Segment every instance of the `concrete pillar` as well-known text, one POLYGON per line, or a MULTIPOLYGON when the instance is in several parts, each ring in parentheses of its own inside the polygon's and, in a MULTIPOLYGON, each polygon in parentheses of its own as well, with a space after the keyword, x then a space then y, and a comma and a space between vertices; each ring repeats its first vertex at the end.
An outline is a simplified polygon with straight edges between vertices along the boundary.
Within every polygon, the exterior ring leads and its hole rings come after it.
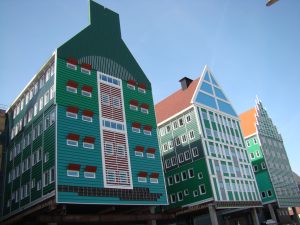
MULTIPOLYGON (((156 225, 156 220, 149 220, 148 222, 147 220, 147 225, 156 225)), ((153 206, 148 209, 150 209, 150 213, 153 214, 155 214, 155 207, 153 206)))
POLYGON ((253 223, 253 225, 259 225, 260 224, 256 209, 257 208, 252 208, 251 211, 251 215, 253 223))
POLYGON ((271 216, 271 219, 277 222, 277 218, 276 217, 272 204, 268 204, 268 208, 271 216))
POLYGON ((300 221, 299 217, 297 213, 296 207, 292 207, 293 213, 293 215, 294 223, 295 221, 297 225, 300 225, 300 221))
POLYGON ((209 208, 209 213, 211 221, 211 224, 214 225, 219 225, 217 216, 215 206, 211 204, 210 204, 208 208, 209 208))

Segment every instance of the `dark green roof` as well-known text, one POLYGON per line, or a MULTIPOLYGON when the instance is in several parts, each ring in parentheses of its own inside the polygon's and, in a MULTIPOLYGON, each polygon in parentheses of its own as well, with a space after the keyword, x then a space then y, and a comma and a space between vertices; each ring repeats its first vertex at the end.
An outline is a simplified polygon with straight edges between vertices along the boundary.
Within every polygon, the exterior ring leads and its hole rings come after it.
POLYGON ((90 25, 88 26, 57 49, 57 53, 58 57, 63 59, 72 58, 78 59, 79 63, 87 63, 92 64, 92 68, 99 71, 119 78, 125 80, 133 79, 140 83, 146 83, 147 88, 151 88, 151 84, 122 39, 121 34, 119 16, 118 14, 100 5, 93 1, 90 1, 90 25))

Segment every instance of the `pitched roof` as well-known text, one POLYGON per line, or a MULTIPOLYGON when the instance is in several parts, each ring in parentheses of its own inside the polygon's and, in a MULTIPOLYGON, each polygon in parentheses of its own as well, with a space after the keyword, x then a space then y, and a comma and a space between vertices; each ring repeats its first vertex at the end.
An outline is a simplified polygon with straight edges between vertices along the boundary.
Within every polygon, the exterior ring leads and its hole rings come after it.
POLYGON ((244 137, 246 137, 255 133, 256 131, 256 111, 255 107, 254 107, 243 113, 239 115, 239 116, 241 120, 241 127, 244 137))
POLYGON ((181 111, 191 105, 191 100, 192 98, 200 78, 198 78, 192 82, 187 89, 184 90, 180 89, 166 98, 155 105, 155 109, 157 122, 158 124, 163 121, 181 111))

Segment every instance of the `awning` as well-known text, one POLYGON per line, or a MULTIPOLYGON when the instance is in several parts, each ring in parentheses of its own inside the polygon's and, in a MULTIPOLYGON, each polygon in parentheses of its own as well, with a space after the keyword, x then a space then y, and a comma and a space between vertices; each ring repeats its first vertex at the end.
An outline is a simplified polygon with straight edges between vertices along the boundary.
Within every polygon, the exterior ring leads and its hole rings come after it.
POLYGON ((97 169, 97 167, 95 166, 86 166, 85 168, 85 172, 94 172, 95 173, 97 169))
POLYGON ((131 85, 135 85, 136 83, 136 81, 132 80, 128 80, 127 83, 131 85))
POLYGON ((71 87, 76 88, 78 87, 78 83, 74 81, 70 80, 67 82, 67 86, 71 87))
POLYGON ((76 134, 70 133, 67 135, 67 139, 71 140, 78 141, 80 136, 76 134))
POLYGON ((142 146, 136 146, 135 149, 135 151, 142 152, 144 151, 144 147, 142 146))
POLYGON ((144 83, 140 83, 139 82, 138 87, 142 89, 146 89, 146 85, 144 83))
POLYGON ((137 122, 133 122, 132 125, 132 127, 136 128, 140 128, 141 126, 141 124, 137 122))
POLYGON ((144 130, 151 131, 152 131, 152 126, 146 125, 144 125, 144 130))
POLYGON ((83 91, 90 92, 91 93, 93 89, 93 87, 85 85, 83 85, 82 88, 83 91))
POLYGON ((95 141, 95 138, 93 137, 84 137, 83 142, 88 143, 92 143, 92 145, 95 141))
POLYGON ((138 177, 147 177, 147 172, 142 171, 138 173, 138 177))
POLYGON ((69 164, 68 166, 68 170, 80 171, 78 170, 80 170, 80 166, 82 165, 79 164, 69 164))
POLYGON ((151 173, 150 178, 156 178, 156 180, 159 176, 159 173, 153 172, 155 173, 151 173))
POLYGON ((149 105, 145 103, 143 103, 142 105, 141 103, 141 108, 148 109, 149 109, 149 105))
POLYGON ((130 100, 130 105, 138 106, 138 101, 136 100, 130 100))
POLYGON ((85 69, 90 70, 92 69, 92 65, 91 64, 83 63, 82 62, 81 67, 85 69))
POLYGON ((147 153, 154 154, 155 154, 156 149, 154 148, 148 148, 147 151, 147 153))
POLYGON ((79 110, 78 107, 70 106, 69 106, 67 108, 67 112, 76 113, 77 115, 79 110))
POLYGON ((75 65, 79 64, 78 63, 77 59, 72 58, 68 58, 67 61, 67 63, 75 65))
POLYGON ((82 114, 85 116, 89 117, 93 117, 93 113, 94 115, 93 111, 89 110, 83 110, 82 114))

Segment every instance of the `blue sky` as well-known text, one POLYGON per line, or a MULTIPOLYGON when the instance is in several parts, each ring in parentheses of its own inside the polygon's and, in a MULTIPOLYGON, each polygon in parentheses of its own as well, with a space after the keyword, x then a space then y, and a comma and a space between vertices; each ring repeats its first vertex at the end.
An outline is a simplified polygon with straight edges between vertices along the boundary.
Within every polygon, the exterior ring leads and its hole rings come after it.
MULTIPOLYGON (((194 79, 200 75, 205 65, 209 66, 238 113, 242 112, 254 106, 254 101, 256 94, 260 98, 282 134, 291 165, 293 170, 300 174, 299 142, 300 106, 299 102, 300 92, 300 1, 292 0, 282 0, 270 7, 266 7, 264 0, 255 1, 251 0, 197 0, 185 1, 163 0, 144 1, 134 0, 127 1, 107 0, 97 0, 97 2, 120 14, 122 37, 140 65, 152 83, 155 102, 158 102, 179 88, 178 80, 184 76, 194 79)), ((2 85, 0 89, 0 104, 10 105, 27 83, 53 53, 55 49, 88 25, 88 0, 75 1, 71 0, 30 0, 26 1, 8 0, 1 0, 0 5, 0 81, 2 85)))

